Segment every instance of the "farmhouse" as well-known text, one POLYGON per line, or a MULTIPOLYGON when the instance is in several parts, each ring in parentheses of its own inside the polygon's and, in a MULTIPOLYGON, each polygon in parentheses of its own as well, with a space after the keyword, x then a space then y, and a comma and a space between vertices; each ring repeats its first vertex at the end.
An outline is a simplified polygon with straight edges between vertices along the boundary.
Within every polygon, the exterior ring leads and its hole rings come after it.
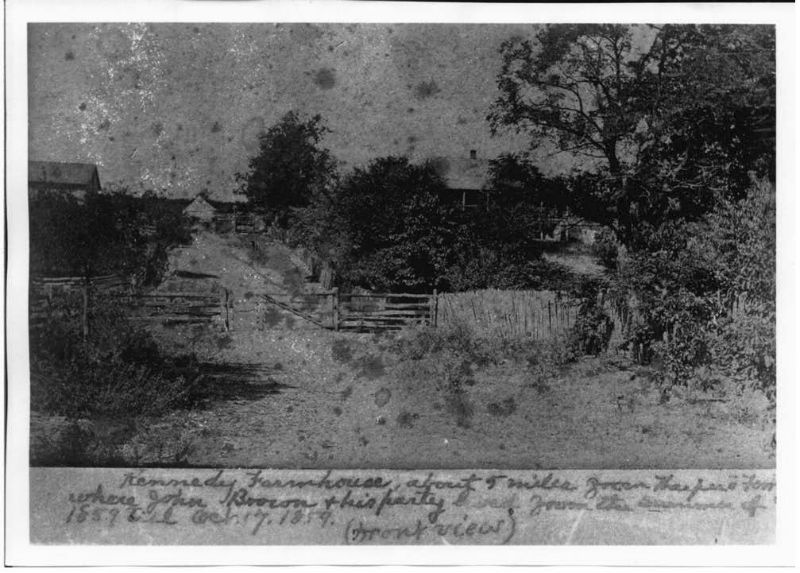
POLYGON ((437 172, 446 180, 448 188, 448 198, 459 203, 464 208, 473 208, 485 203, 487 196, 484 189, 488 181, 489 162, 485 159, 478 159, 476 150, 470 150, 469 158, 463 157, 438 157, 430 160, 437 172))
POLYGON ((71 195, 80 201, 84 200, 87 194, 100 192, 101 188, 97 166, 89 163, 69 163, 61 162, 29 161, 29 197, 34 198, 44 193, 60 193, 71 195))

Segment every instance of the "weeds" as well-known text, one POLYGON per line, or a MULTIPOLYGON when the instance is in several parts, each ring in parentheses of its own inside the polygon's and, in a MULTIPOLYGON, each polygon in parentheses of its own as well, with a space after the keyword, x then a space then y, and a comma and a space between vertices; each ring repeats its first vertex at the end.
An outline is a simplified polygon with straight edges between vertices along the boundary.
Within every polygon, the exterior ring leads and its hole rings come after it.
MULTIPOLYGON (((531 384, 541 392, 549 390, 549 383, 561 368, 575 358, 562 337, 541 342, 524 336, 502 339, 481 334, 467 322, 457 321, 446 326, 435 328, 428 327, 407 331, 393 341, 392 349, 398 356, 401 363, 413 362, 416 375, 421 371, 433 379, 439 392, 443 394, 445 410, 456 418, 456 423, 462 427, 469 427, 475 410, 468 396, 468 387, 476 384, 475 374, 478 370, 509 360, 523 364, 532 379, 531 384)), ((517 408, 512 399, 489 406, 490 412, 496 415, 508 415, 502 412, 512 412, 517 408)))
POLYGON ((176 409, 197 407, 207 402, 211 395, 210 383, 201 375, 198 361, 192 355, 164 357, 149 334, 129 322, 117 307, 100 301, 94 306, 89 337, 83 338, 81 322, 70 300, 54 301, 57 310, 51 314, 42 328, 33 332, 31 338, 31 410, 39 412, 64 416, 67 420, 67 430, 60 435, 55 443, 42 444, 46 463, 105 465, 117 461, 116 446, 129 437, 125 432, 136 426, 136 420, 143 416, 157 416, 176 409))

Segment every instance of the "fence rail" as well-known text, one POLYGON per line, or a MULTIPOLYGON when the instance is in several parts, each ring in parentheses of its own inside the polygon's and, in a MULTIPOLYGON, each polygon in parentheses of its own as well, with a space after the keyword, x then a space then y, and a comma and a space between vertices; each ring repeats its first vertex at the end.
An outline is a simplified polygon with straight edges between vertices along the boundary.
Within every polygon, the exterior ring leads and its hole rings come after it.
POLYGON ((399 329, 405 326, 426 324, 436 325, 437 294, 383 293, 340 293, 337 288, 326 292, 297 295, 292 296, 282 293, 260 293, 261 299, 323 328, 338 330, 359 330, 363 331, 376 330, 399 329))
MULTIPOLYGON (((397 330, 409 326, 429 325, 434 326, 467 322, 480 331, 501 336, 525 336, 542 339, 565 334, 575 323, 578 312, 575 301, 562 299, 557 293, 542 291, 509 291, 491 290, 459 293, 340 293, 338 289, 314 293, 293 294, 285 293, 258 293, 247 301, 235 304, 230 291, 223 289, 215 293, 203 292, 157 292, 138 293, 98 290, 125 308, 131 320, 146 322, 177 323, 216 323, 232 329, 234 313, 239 313, 244 317, 253 312, 262 313, 266 304, 287 312, 321 328, 345 331, 397 330)), ((84 330, 88 332, 88 321, 95 296, 87 289, 85 280, 79 287, 75 276, 34 280, 30 305, 30 321, 32 326, 40 325, 48 314, 56 310, 48 296, 34 296, 34 292, 43 292, 42 284, 69 285, 64 290, 82 294, 84 330)), ((114 282, 115 276, 95 277, 98 284, 114 282)), ((246 320, 234 323, 245 328, 253 322, 246 320)), ((626 317, 618 316, 615 321, 627 322, 626 317)))
POLYGON ((129 320, 136 321, 171 323, 206 323, 218 321, 228 330, 234 301, 228 290, 223 288, 218 294, 200 293, 172 293, 160 292, 134 293, 116 287, 128 287, 129 283, 123 278, 112 274, 101 277, 93 277, 88 281, 81 277, 32 277, 29 304, 29 325, 35 329, 42 327, 48 317, 59 311, 58 298, 65 295, 81 295, 81 320, 84 337, 88 335, 91 310, 97 301, 97 294, 126 309, 129 320))

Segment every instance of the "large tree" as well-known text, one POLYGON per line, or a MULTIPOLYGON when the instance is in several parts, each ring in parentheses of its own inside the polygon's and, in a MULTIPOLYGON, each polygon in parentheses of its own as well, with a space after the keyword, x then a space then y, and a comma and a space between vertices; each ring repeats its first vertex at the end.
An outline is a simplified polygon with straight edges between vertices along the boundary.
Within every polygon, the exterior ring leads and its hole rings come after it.
POLYGON ((291 220, 294 210, 308 207, 317 197, 327 195, 336 177, 336 163, 329 150, 321 146, 322 139, 328 131, 320 115, 305 119, 291 110, 275 125, 259 137, 259 152, 250 159, 247 172, 236 176, 241 185, 240 189, 255 209, 270 215, 277 224, 286 227, 291 220))
POLYGON ((500 50, 503 63, 498 79, 500 94, 488 118, 494 131, 507 127, 530 135, 533 147, 546 140, 586 161, 594 178, 578 180, 587 186, 578 192, 595 193, 607 207, 623 240, 633 240, 640 222, 654 227, 670 217, 696 217, 709 210, 720 194, 737 195, 747 187, 749 171, 771 172, 774 155, 774 28, 760 26, 706 26, 552 25, 543 27, 534 39, 516 38, 503 43, 500 50))

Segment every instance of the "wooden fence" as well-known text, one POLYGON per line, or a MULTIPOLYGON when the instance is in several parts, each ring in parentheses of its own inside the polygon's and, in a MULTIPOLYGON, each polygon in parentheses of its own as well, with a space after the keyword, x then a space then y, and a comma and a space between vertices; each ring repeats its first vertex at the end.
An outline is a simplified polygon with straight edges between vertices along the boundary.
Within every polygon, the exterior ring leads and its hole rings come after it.
POLYGON ((553 291, 484 289, 477 291, 450 293, 445 293, 439 296, 438 320, 440 325, 468 324, 474 329, 486 336, 497 336, 507 338, 513 338, 522 336, 538 340, 566 335, 575 322, 578 314, 578 302, 563 297, 553 291))
POLYGON ((197 293, 146 293, 122 296, 115 298, 119 303, 125 305, 130 311, 129 317, 131 320, 160 322, 167 324, 190 323, 206 323, 218 320, 226 330, 230 329, 231 315, 233 311, 233 299, 227 289, 222 289, 219 294, 197 293))
POLYGON ((437 305, 437 294, 435 290, 433 294, 382 293, 356 294, 352 293, 339 295, 335 302, 337 310, 334 315, 336 322, 334 329, 339 330, 396 330, 408 325, 436 325, 437 305))
POLYGON ((263 217, 250 213, 222 213, 213 216, 213 225, 215 230, 220 233, 250 234, 255 233, 262 232, 266 226, 263 217))
POLYGON ((47 318, 54 310, 54 302, 57 297, 81 295, 81 316, 82 328, 84 337, 88 336, 88 318, 91 293, 123 293, 130 288, 131 282, 121 275, 113 274, 92 277, 76 276, 48 277, 38 276, 31 276, 29 286, 29 324, 31 328, 38 328, 42 326, 47 318))
POLYGON ((99 296, 125 308, 129 319, 135 321, 161 322, 166 324, 185 323, 204 323, 219 321, 227 331, 230 327, 230 322, 233 306, 233 299, 226 288, 214 294, 204 293, 130 293, 130 282, 115 274, 87 279, 80 277, 32 277, 30 285, 29 312, 29 324, 32 329, 42 328, 48 316, 64 310, 59 300, 69 296, 79 296, 82 328, 84 337, 88 336, 91 311, 99 296))
POLYGON ((41 277, 31 276, 30 281, 31 291, 46 297, 51 295, 59 291, 70 290, 79 290, 84 288, 87 284, 91 288, 104 291, 123 289, 130 287, 130 281, 121 275, 113 274, 91 277, 87 281, 86 277, 78 276, 52 277, 41 277))
POLYGON ((395 330, 411 325, 436 325, 437 294, 383 293, 341 293, 335 288, 326 292, 291 296, 281 293, 265 293, 260 296, 263 300, 323 328, 354 331, 395 330))

